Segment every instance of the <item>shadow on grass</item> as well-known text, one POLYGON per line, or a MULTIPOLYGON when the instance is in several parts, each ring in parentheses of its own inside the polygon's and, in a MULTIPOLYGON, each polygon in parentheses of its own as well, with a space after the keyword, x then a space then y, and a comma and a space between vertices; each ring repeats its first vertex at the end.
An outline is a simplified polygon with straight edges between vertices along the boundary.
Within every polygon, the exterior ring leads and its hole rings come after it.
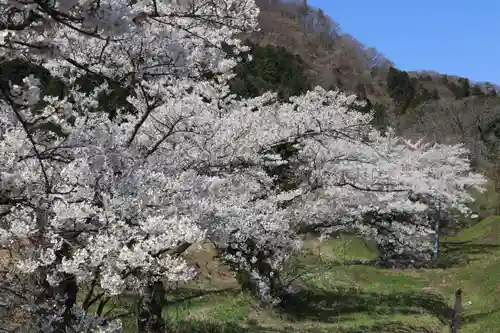
POLYGON ((459 242, 445 242, 441 243, 441 252, 439 260, 437 264, 437 268, 448 268, 466 265, 467 264, 474 260, 471 256, 481 254, 490 254, 499 250, 500 249, 500 245, 492 244, 479 244, 468 241, 463 241, 459 242))
MULTIPOLYGON (((420 326, 412 326, 404 323, 396 322, 388 322, 367 326, 363 326, 351 329, 344 330, 340 329, 337 333, 382 333, 380 332, 389 333, 435 333, 435 330, 428 328, 420 326)), ((478 321, 495 313, 497 313, 500 311, 488 311, 490 312, 481 313, 467 316, 461 320, 461 325, 472 323, 478 321)), ((463 332, 460 329, 459 332, 463 332)))
POLYGON ((500 313, 500 310, 493 310, 495 311, 490 311, 474 314, 466 316, 462 319, 461 318, 461 323, 464 324, 468 324, 476 322, 488 317, 494 314, 500 313))
MULTIPOLYGON (((298 268, 301 273, 299 275, 301 276, 307 274, 314 273, 317 266, 321 267, 320 271, 328 271, 334 269, 338 267, 351 266, 372 266, 377 268, 381 266, 380 260, 366 260, 362 259, 350 260, 342 260, 344 261, 336 260, 330 260, 324 261, 320 260, 312 261, 310 258, 306 265, 300 264, 295 266, 295 268, 298 268)), ((292 275, 295 273, 289 273, 292 275)))
MULTIPOLYGON (((207 296, 224 295, 235 295, 241 293, 241 289, 237 288, 225 288, 221 289, 207 290, 195 288, 178 288, 173 290, 167 291, 166 297, 163 301, 163 305, 166 307, 178 306, 184 303, 188 303, 193 300, 207 296)), ((137 300, 136 295, 132 294, 127 294, 116 297, 113 301, 117 308, 121 307, 124 308, 130 308, 131 304, 135 304, 137 300)))
POLYGON ((346 266, 345 265, 351 266, 352 265, 364 265, 378 267, 380 266, 380 260, 347 260, 339 264, 346 266))
POLYGON ((169 294, 165 303, 166 306, 174 306, 199 298, 206 296, 213 295, 223 294, 227 295, 232 294, 237 294, 241 292, 241 289, 237 288, 227 288, 211 290, 196 289, 186 288, 180 288, 169 294))
POLYGON ((287 299, 280 309, 282 314, 289 320, 293 321, 308 320, 331 323, 353 320, 354 315, 358 313, 364 313, 370 315, 388 315, 399 314, 406 315, 429 314, 437 318, 444 324, 448 323, 453 311, 443 298, 433 294, 421 293, 396 293, 386 294, 362 291, 352 288, 344 288, 333 291, 315 288, 311 288, 300 291, 287 299))
MULTIPOLYGON (((307 329, 301 328, 293 329, 295 328, 274 328, 264 327, 257 325, 240 325, 232 323, 213 323, 202 321, 187 321, 185 322, 180 322, 174 327, 169 328, 169 332, 176 333, 197 333, 201 332, 206 333, 312 333, 323 332, 325 331, 312 328, 307 329)), ((394 322, 388 322, 367 326, 362 326, 355 328, 346 329, 338 328, 334 329, 336 333, 435 333, 430 329, 423 327, 412 326, 407 324, 394 322)))
POLYGON ((385 323, 367 326, 363 326, 351 329, 345 330, 340 330, 339 333, 390 333, 435 333, 435 331, 431 329, 419 326, 414 326, 402 323, 389 322, 385 323))
POLYGON ((173 325, 169 327, 169 332, 176 333, 196 333, 200 332, 207 333, 242 333, 253 332, 248 329, 240 326, 240 325, 232 323, 218 323, 206 321, 188 320, 190 321, 183 321, 177 322, 173 325))

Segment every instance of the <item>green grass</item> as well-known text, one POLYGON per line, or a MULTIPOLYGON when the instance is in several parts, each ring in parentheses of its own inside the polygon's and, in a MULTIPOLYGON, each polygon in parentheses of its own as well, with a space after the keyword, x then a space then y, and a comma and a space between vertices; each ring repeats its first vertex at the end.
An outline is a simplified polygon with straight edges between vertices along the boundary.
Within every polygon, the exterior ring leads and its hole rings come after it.
MULTIPOLYGON (((321 243, 308 240, 305 253, 291 265, 289 278, 302 273, 294 282, 298 287, 297 293, 287 306, 279 312, 261 308, 247 295, 238 291, 227 277, 221 283, 212 271, 210 285, 228 286, 228 290, 203 292, 203 286, 178 291, 176 295, 170 295, 171 305, 166 307, 165 314, 173 332, 218 332, 222 333, 245 332, 290 332, 384 333, 436 333, 449 332, 448 323, 454 300, 454 293, 458 288, 462 288, 464 306, 461 333, 500 333, 500 217, 491 217, 477 224, 458 235, 443 240, 439 269, 381 269, 370 265, 370 261, 376 257, 372 246, 358 238, 345 236, 321 243), (367 261, 361 265, 360 260, 367 261), (187 300, 179 301, 187 296, 187 300)), ((133 323, 128 321, 127 325, 133 332, 133 323)))

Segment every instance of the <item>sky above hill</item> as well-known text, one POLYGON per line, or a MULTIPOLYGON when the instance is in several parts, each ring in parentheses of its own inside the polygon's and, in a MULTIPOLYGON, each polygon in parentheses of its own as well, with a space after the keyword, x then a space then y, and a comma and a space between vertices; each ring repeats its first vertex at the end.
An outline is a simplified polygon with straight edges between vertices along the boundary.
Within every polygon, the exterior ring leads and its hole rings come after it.
POLYGON ((446 74, 462 76, 474 81, 489 81, 500 85, 500 0, 483 0, 477 1, 455 0, 426 0, 412 1, 390 0, 366 1, 308 0, 310 6, 320 8, 341 26, 342 31, 351 35, 368 47, 374 47, 395 63, 398 68, 405 70, 433 70, 446 74))

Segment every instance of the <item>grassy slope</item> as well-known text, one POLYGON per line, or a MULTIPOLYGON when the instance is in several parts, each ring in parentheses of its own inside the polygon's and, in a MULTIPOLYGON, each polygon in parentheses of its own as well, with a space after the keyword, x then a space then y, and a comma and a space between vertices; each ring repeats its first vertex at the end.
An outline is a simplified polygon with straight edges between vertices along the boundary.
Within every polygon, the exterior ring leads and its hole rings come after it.
MULTIPOLYGON (((231 277, 226 274, 221 277, 215 271, 224 271, 222 266, 207 268, 203 290, 224 289, 220 291, 206 291, 204 296, 196 296, 192 288, 172 298, 194 296, 188 300, 170 305, 166 310, 170 325, 178 325, 178 332, 335 332, 342 333, 395 332, 415 333, 426 332, 450 332, 447 324, 456 289, 462 288, 464 301, 463 326, 459 333, 494 333, 500 331, 500 217, 487 219, 458 236, 447 239, 442 243, 442 269, 392 270, 375 268, 367 264, 361 265, 354 260, 375 258, 369 246, 359 239, 346 237, 319 244, 310 240, 307 245, 308 252, 294 264, 293 270, 307 273, 295 281, 300 288, 293 303, 279 313, 257 307, 250 297, 238 291, 231 277)), ((127 325, 134 326, 131 320, 127 325)))

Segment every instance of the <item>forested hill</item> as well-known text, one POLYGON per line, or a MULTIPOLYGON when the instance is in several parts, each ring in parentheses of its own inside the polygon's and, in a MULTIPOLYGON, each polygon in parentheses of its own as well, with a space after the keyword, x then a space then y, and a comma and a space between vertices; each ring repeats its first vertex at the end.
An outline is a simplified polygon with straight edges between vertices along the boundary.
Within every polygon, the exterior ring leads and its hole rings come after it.
POLYGON ((406 72, 393 68, 394 64, 374 47, 364 45, 354 37, 342 31, 340 26, 320 9, 309 7, 306 0, 256 0, 260 8, 260 32, 248 36, 252 43, 262 46, 283 47, 282 51, 287 51, 298 57, 307 67, 305 71, 312 84, 318 84, 326 88, 337 88, 354 92, 362 98, 367 98, 371 101, 386 104, 393 104, 400 112, 426 101, 438 99, 460 99, 471 96, 495 95, 500 88, 492 83, 474 83, 466 78, 456 77, 429 71, 419 72, 406 72))
POLYGON ((382 128, 388 125, 395 127, 404 135, 414 138, 426 135, 427 139, 450 143, 465 142, 472 151, 475 162, 489 169, 496 163, 496 141, 500 134, 497 117, 500 117, 499 87, 491 83, 476 83, 466 78, 428 71, 408 72, 395 68, 393 63, 375 48, 364 45, 354 37, 342 31, 340 26, 320 9, 309 7, 306 0, 256 0, 261 9, 260 20, 261 31, 242 37, 253 45, 253 62, 238 66, 239 75, 234 84, 234 89, 240 94, 251 96, 270 89, 278 91, 283 98, 300 93, 315 85, 320 85, 328 89, 335 88, 354 93, 368 102, 368 106, 376 111, 375 124, 382 128))

